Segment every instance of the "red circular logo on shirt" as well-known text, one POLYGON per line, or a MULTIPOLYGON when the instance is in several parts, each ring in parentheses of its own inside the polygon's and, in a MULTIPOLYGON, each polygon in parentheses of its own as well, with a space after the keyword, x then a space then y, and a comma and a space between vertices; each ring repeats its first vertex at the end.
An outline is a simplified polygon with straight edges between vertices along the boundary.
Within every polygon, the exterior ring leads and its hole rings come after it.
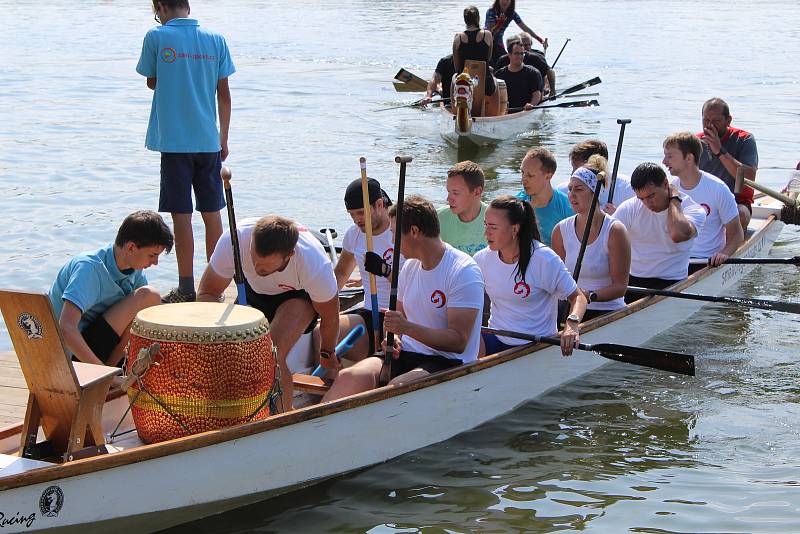
POLYGON ((390 262, 392 261, 393 257, 393 251, 394 251, 393 247, 388 247, 385 251, 382 256, 385 261, 390 262))
POLYGON ((709 216, 711 212, 711 207, 707 204, 703 203, 699 204, 704 208, 705 211, 707 216, 709 216))
POLYGON ((439 290, 435 290, 431 295, 430 299, 433 304, 438 308, 444 307, 446 303, 446 297, 443 292, 439 290))
POLYGON ((521 298, 527 298, 530 294, 530 286, 526 283, 524 281, 520 281, 515 284, 513 291, 516 295, 521 295, 521 298))
POLYGON ((278 284, 277 288, 278 287, 285 290, 290 291, 296 291, 296 288, 292 287, 291 285, 283 284, 278 284))
POLYGON ((163 48, 160 54, 163 61, 167 63, 171 63, 175 61, 176 57, 176 51, 172 48, 163 48))

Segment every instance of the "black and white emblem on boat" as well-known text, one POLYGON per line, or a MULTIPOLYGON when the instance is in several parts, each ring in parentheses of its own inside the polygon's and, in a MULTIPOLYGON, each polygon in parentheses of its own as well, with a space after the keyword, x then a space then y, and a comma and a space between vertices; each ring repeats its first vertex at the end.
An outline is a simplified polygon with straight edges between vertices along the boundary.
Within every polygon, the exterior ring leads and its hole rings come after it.
POLYGON ((42 494, 39 505, 42 515, 46 517, 56 517, 62 508, 64 501, 64 494, 60 487, 56 486, 49 486, 42 494))
POLYGON ((20 328, 24 331, 28 339, 43 339, 43 330, 40 321, 33 315, 29 313, 23 313, 18 316, 17 323, 20 328))

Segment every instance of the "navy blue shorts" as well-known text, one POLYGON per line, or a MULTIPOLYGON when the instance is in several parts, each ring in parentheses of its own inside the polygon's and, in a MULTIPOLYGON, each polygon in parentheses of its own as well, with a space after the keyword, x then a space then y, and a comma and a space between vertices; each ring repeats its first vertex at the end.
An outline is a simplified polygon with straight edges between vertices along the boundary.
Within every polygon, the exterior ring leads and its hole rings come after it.
POLYGON ((191 192, 194 190, 197 212, 216 212, 225 207, 222 178, 220 177, 221 163, 220 153, 161 153, 161 185, 158 211, 162 212, 191 214, 193 209, 191 192))
POLYGON ((458 359, 450 359, 440 355, 431 355, 408 351, 401 350, 398 359, 391 359, 391 377, 392 379, 416 369, 420 369, 432 374, 443 370, 462 365, 462 360, 458 359))
MULTIPOLYGON (((100 315, 82 331, 82 336, 93 353, 103 362, 107 362, 114 350, 120 342, 121 338, 111 326, 109 325, 104 316, 100 315)), ((120 365, 123 360, 120 360, 120 365)))
POLYGON ((497 336, 493 334, 482 333, 481 335, 484 342, 485 348, 485 354, 488 355, 495 354, 508 349, 516 347, 516 346, 507 344, 499 340, 497 336))

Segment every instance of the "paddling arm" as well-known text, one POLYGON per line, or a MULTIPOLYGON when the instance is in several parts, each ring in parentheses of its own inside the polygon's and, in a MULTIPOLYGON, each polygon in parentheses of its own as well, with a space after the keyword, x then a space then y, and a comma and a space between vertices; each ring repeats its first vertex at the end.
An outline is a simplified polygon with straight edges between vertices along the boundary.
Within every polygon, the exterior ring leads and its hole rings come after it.
POLYGON ((520 20, 517 25, 524 31, 531 35, 535 39, 542 45, 544 50, 546 51, 549 45, 548 39, 542 37, 537 34, 526 24, 520 20))
POLYGON ((314 309, 320 317, 319 327, 320 337, 320 350, 333 354, 337 343, 339 330, 339 299, 337 293, 333 298, 325 302, 320 302, 312 301, 312 305, 314 309))
POLYGON ((82 316, 82 311, 75 304, 68 300, 64 300, 64 305, 59 320, 59 329, 64 340, 66 346, 81 362, 99 365, 105 365, 93 352, 84 339, 78 328, 80 320, 82 316))
POLYGON ((387 311, 384 318, 384 329, 397 335, 408 336, 434 349, 449 352, 461 353, 466 349, 478 312, 475 308, 447 308, 447 328, 431 328, 408 321, 403 312, 402 302, 397 302, 397 311, 387 311))
POLYGON ((598 297, 597 301, 610 301, 624 296, 627 290, 629 279, 631 256, 631 246, 630 239, 624 224, 612 224, 608 241, 609 271, 612 280, 612 284, 596 291, 598 297))
MULTIPOLYGON (((579 324, 571 321, 567 320, 565 326, 560 335, 561 339, 561 345, 562 355, 566 356, 570 356, 580 340, 579 335, 579 324)), ((568 297, 570 305, 570 315, 577 315, 581 321, 586 311, 587 300, 583 293, 579 288, 568 297)))
POLYGON ((334 269, 334 273, 336 278, 338 289, 341 290, 349 280, 357 264, 353 253, 343 249, 339 255, 338 260, 334 269))
POLYGON ((198 288, 197 301, 202 302, 219 302, 220 297, 232 281, 232 277, 224 277, 216 273, 209 264, 206 268, 203 274, 198 288))
POLYGON ((725 231, 726 242, 723 248, 709 259, 709 264, 714 267, 722 265, 738 248, 744 242, 744 233, 738 215, 724 225, 725 231))
POLYGON ((217 84, 217 99, 220 128, 221 160, 225 161, 229 153, 228 142, 229 129, 231 116, 232 104, 228 78, 221 78, 217 84))

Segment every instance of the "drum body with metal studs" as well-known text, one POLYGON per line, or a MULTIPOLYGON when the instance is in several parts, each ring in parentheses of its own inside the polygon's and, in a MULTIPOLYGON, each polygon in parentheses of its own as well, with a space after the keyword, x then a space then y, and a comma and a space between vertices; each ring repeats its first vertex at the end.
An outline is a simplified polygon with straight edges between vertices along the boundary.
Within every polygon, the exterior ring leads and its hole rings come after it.
POLYGON ((156 306, 140 311, 132 323, 126 368, 128 373, 140 375, 128 390, 132 415, 140 438, 148 444, 268 417, 278 386, 276 382, 277 364, 266 318, 259 310, 238 305, 218 303, 181 303, 156 306), (148 352, 153 352, 152 361, 144 359, 148 352), (148 350, 155 342, 157 350, 148 350), (140 354, 143 361, 135 363, 140 354))

